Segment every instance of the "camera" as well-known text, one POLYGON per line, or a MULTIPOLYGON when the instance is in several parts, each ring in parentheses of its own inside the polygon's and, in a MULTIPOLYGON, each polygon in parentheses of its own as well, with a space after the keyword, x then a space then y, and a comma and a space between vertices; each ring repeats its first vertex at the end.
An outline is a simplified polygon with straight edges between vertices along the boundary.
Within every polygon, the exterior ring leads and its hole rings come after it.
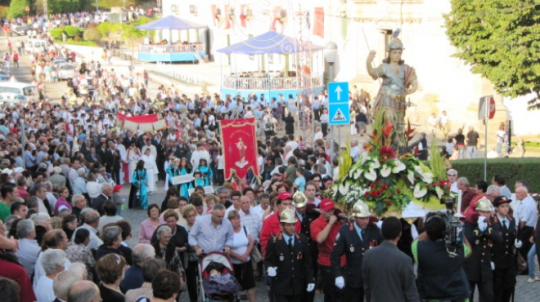
POLYGON ((457 250, 463 246, 463 241, 461 235, 460 235, 463 224, 459 219, 461 215, 455 213, 454 209, 455 199, 450 197, 448 198, 444 198, 440 201, 446 205, 446 213, 433 213, 426 218, 426 222, 430 220, 433 217, 439 217, 444 221, 446 226, 445 231, 444 238, 446 249, 450 257, 454 257, 458 256, 457 250))

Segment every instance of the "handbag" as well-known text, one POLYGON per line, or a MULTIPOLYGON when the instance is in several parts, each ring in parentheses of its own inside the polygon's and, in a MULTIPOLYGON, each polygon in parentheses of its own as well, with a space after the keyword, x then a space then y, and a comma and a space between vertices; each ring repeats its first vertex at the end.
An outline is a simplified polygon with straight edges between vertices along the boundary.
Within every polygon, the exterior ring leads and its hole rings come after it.
POLYGON ((518 274, 519 274, 527 269, 527 263, 521 254, 518 251, 516 259, 516 267, 518 274))
POLYGON ((254 246, 250 254, 251 260, 252 258, 255 263, 259 263, 263 261, 263 257, 259 250, 256 246, 254 246))
MULTIPOLYGON (((256 246, 253 246, 252 250, 250 254, 251 259, 256 263, 260 263, 263 259, 263 257, 262 255, 256 246)), ((246 235, 246 236, 248 235, 245 226, 243 228, 246 235)))

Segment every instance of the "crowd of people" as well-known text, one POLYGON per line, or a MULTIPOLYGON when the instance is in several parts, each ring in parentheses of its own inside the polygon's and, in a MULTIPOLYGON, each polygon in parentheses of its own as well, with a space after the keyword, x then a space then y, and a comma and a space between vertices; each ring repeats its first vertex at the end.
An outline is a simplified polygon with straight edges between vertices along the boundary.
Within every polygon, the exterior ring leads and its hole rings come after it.
MULTIPOLYGON (((147 208, 148 218, 139 224, 138 243, 132 248, 125 243, 132 237, 132 222, 125 220, 117 204, 119 185, 81 180, 88 190, 82 194, 74 192, 67 184, 77 187, 76 180, 84 175, 85 169, 53 164, 50 173, 47 165, 40 164, 35 171, 19 168, 2 170, 0 192, 1 247, 0 260, 0 288, 15 293, 7 301, 148 301, 177 300, 182 289, 186 291, 190 301, 198 301, 199 289, 206 282, 214 285, 234 277, 238 283, 231 291, 246 290, 245 299, 257 302, 256 283, 263 279, 267 283, 269 301, 313 301, 316 289, 323 292, 325 301, 397 301, 464 301, 473 298, 477 286, 481 301, 509 301, 514 292, 517 273, 524 271, 517 258, 527 263, 530 283, 540 280, 535 274, 535 258, 540 250, 534 242, 538 237, 538 203, 528 194, 527 183, 516 182, 514 195, 508 188, 503 175, 494 175, 491 185, 477 180, 473 190, 466 177, 458 177, 457 170, 448 170, 447 177, 453 191, 463 194, 460 212, 464 214, 463 243, 450 253, 446 244, 447 224, 444 215, 433 213, 410 220, 388 217, 380 221, 363 201, 355 202, 349 217, 337 209, 333 200, 324 197, 325 185, 320 177, 308 180, 303 193, 281 174, 255 188, 248 186, 239 191, 228 180, 209 195, 200 185, 187 197, 182 196, 176 186, 170 186, 161 206, 152 202, 147 208), (215 252, 222 253, 232 260, 231 273, 218 266, 199 272, 201 261, 215 252), (166 276, 171 283, 161 283, 166 276), (412 263, 417 265, 416 276, 412 263)), ((223 292, 209 286, 208 295, 223 292)))

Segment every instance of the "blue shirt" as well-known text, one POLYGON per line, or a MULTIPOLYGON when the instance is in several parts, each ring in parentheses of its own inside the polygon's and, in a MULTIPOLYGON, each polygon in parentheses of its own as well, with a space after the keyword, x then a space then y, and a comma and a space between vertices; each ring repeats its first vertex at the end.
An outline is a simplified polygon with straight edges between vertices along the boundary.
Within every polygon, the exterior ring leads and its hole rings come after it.
POLYGON ((306 191, 305 190, 306 182, 304 177, 302 176, 296 178, 294 184, 298 186, 298 190, 302 192, 306 191))
POLYGON ((233 243, 234 233, 232 225, 229 220, 224 218, 221 223, 221 224, 216 227, 212 224, 211 215, 198 216, 195 222, 189 233, 189 245, 193 246, 197 246, 206 253, 211 252, 222 252, 225 246, 231 247, 233 243))
POLYGON ((27 150, 24 153, 25 162, 27 167, 34 167, 36 164, 36 160, 34 156, 32 155, 31 151, 27 150))
POLYGON ((144 281, 142 272, 142 268, 135 264, 132 266, 126 271, 124 279, 122 280, 120 284, 120 288, 123 293, 126 293, 128 290, 140 288, 142 285, 144 281))
POLYGON ((295 239, 294 233, 292 236, 290 236, 286 235, 283 231, 282 234, 286 244, 288 245, 289 243, 289 241, 292 237, 292 246, 294 246, 296 237, 295 239))
POLYGON ((363 229, 360 228, 357 224, 358 223, 354 223, 354 227, 357 233, 361 240, 362 242, 363 240, 363 229))

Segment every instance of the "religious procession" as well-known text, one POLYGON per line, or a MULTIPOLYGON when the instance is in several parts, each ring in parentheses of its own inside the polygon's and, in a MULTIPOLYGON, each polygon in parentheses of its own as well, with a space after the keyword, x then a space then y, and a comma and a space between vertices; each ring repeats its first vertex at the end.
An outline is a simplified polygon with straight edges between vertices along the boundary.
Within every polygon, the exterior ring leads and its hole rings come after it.
MULTIPOLYGON (((39 14, 3 19, 5 40, 0 49, 6 53, 0 74, 0 289, 4 302, 197 302, 230 301, 310 302, 359 301, 485 302, 535 301, 539 289, 540 229, 537 178, 530 167, 535 164, 533 147, 525 158, 526 135, 518 120, 500 118, 500 99, 479 90, 480 101, 471 114, 460 99, 460 92, 441 89, 431 78, 444 76, 419 59, 418 32, 408 22, 393 30, 372 30, 369 19, 350 20, 349 30, 359 37, 341 41, 326 30, 348 18, 329 16, 327 7, 316 2, 295 8, 275 4, 270 11, 254 4, 224 6, 207 1, 209 10, 163 0, 150 8, 143 4, 109 12, 89 11, 66 14, 39 14), (73 25, 88 30, 124 17, 125 22, 148 36, 139 38, 136 57, 127 58, 133 47, 103 36, 100 47, 71 44, 53 36, 54 30, 73 25), (198 78, 218 78, 218 90, 204 82, 190 83, 198 78), (234 44, 209 33, 235 33, 234 44), (355 58, 340 48, 359 50, 362 58, 355 58), (439 89, 441 100, 434 101, 432 91, 439 89), (29 31, 18 29, 28 23, 29 31)), ((448 0, 451 10, 437 13, 457 14, 460 5, 448 0)), ((458 58, 441 59, 441 66, 451 66, 458 58)), ((434 41, 429 50, 443 47, 434 41)), ((404 8, 414 16, 409 3, 404 8)))

